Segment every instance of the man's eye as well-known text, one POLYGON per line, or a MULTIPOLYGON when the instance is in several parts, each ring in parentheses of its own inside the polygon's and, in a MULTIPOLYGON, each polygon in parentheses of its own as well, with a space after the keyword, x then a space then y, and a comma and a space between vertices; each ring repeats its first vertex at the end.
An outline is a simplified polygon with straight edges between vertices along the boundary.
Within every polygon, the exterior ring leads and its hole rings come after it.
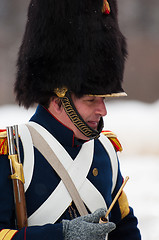
POLYGON ((91 98, 86 98, 85 97, 84 102, 94 102, 95 100, 95 98, 93 97, 91 98))

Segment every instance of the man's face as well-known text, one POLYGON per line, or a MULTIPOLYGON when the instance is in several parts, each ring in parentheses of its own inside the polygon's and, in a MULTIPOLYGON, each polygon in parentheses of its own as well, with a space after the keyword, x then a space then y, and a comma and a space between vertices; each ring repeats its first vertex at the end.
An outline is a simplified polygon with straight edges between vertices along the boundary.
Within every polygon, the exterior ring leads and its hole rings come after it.
MULTIPOLYGON (((96 130, 97 130, 98 125, 101 117, 105 116, 107 113, 104 101, 104 98, 100 97, 93 97, 85 95, 81 98, 77 98, 73 93, 71 96, 74 104, 78 112, 86 123, 92 128, 96 130)), ((78 129, 73 123, 67 115, 64 109, 60 104, 59 106, 59 100, 56 96, 51 102, 48 110, 62 123, 73 131, 76 138, 85 140, 89 140, 89 138, 82 134, 78 129)))
MULTIPOLYGON (((104 98, 100 97, 89 96, 85 95, 83 97, 79 98, 77 98, 73 93, 72 96, 71 95, 74 104, 78 112, 86 123, 92 128, 96 130, 97 130, 99 122, 101 117, 105 116, 107 113, 104 101, 104 98)), ((79 136, 78 131, 74 132, 76 137, 78 138, 79 136)))

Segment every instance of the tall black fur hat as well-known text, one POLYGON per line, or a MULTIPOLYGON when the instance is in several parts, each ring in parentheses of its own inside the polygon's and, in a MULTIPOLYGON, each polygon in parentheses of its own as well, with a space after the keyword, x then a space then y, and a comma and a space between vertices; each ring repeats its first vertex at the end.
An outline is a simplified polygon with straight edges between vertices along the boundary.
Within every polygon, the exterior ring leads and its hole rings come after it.
POLYGON ((19 103, 27 107, 35 103, 43 103, 46 96, 52 96, 56 88, 61 88, 65 87, 79 96, 84 94, 97 95, 110 95, 123 93, 122 85, 125 58, 127 54, 125 38, 120 31, 118 24, 117 13, 117 0, 89 0, 31 0, 28 11, 28 18, 22 44, 20 48, 17 64, 18 71, 15 86, 16 97, 19 103))

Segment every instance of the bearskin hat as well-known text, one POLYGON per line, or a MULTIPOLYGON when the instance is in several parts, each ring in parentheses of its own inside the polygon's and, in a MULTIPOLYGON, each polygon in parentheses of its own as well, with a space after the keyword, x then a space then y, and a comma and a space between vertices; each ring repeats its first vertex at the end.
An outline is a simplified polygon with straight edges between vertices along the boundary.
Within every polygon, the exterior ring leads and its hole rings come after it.
POLYGON ((125 59, 127 54, 125 38, 120 31, 118 24, 117 13, 117 0, 82 0, 78 1, 74 0, 31 0, 28 10, 28 18, 22 44, 20 48, 17 63, 17 75, 15 85, 16 98, 20 105, 24 105, 27 108, 33 104, 42 102, 45 96, 52 96, 56 88, 66 87, 71 91, 78 95, 88 94, 95 95, 103 95, 123 92, 122 85, 125 59), (106 2, 110 8, 110 12, 103 11, 106 2))

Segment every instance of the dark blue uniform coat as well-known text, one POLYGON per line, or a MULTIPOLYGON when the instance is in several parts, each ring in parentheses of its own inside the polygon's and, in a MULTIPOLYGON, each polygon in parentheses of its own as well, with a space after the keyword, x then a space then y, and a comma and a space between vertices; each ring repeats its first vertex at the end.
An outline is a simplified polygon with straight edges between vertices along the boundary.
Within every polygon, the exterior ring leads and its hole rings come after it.
MULTIPOLYGON (((46 200, 56 187, 60 181, 60 179, 52 168, 40 153, 35 148, 35 163, 32 182, 26 192, 27 213, 28 217, 46 200)), ((115 190, 111 196, 112 178, 112 172, 110 160, 108 155, 101 143, 97 140, 95 140, 95 145, 93 162, 87 177, 91 182, 100 192, 104 198, 108 207, 110 206, 113 198, 119 189, 123 181, 123 179, 120 170, 120 166, 118 169, 118 175, 115 190), (98 175, 94 176, 92 172, 94 168, 98 168, 98 175)), ((77 141, 74 136, 73 132, 58 121, 45 109, 39 105, 31 120, 41 125, 49 131, 63 146, 73 159, 75 158, 81 148, 82 142, 77 141)), ((9 161, 6 155, 1 155, 0 158, 0 230, 5 228, 10 229, 16 229, 15 224, 15 217, 12 184, 11 180, 7 177, 10 175, 10 170, 9 161)), ((15 240, 58 240, 63 240, 62 226, 61 219, 71 219, 70 213, 67 208, 66 211, 55 224, 47 224, 43 226, 35 226, 24 228, 16 233, 12 239, 15 240)), ((110 221, 116 222, 116 228, 113 232, 109 234, 109 240, 141 240, 140 233, 137 227, 137 220, 133 213, 132 207, 130 208, 130 212, 125 218, 121 220, 121 215, 118 203, 118 201, 111 212, 110 221)), ((78 213, 74 205, 73 206, 78 216, 78 213)), ((57 207, 58 209, 58 202, 57 207)))

